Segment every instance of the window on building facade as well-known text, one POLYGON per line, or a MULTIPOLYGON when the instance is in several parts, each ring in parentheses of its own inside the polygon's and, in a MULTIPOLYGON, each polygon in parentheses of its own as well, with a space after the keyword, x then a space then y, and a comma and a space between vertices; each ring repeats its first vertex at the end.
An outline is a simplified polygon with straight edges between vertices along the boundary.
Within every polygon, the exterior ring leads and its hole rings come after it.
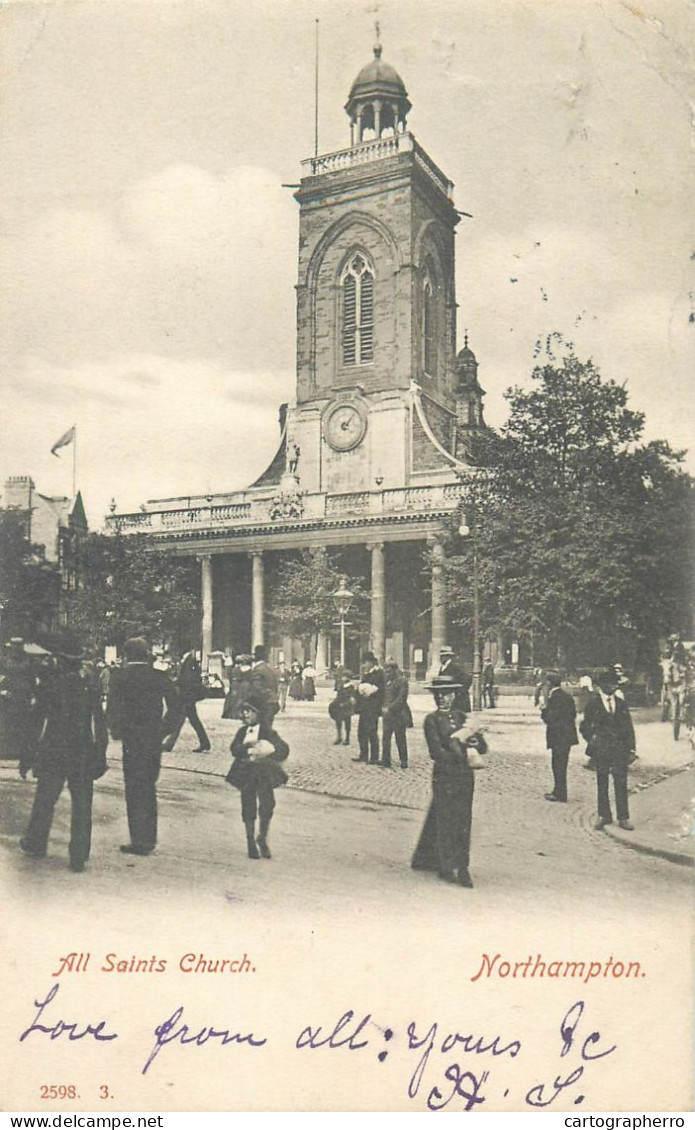
POLYGON ((369 364, 373 361, 374 329, 374 272, 370 264, 362 254, 356 253, 350 260, 343 274, 341 286, 342 296, 342 361, 345 366, 369 364))
POLYGON ((425 373, 430 376, 436 376, 437 364, 437 338, 436 311, 434 287, 430 275, 426 273, 423 288, 423 368, 425 373))

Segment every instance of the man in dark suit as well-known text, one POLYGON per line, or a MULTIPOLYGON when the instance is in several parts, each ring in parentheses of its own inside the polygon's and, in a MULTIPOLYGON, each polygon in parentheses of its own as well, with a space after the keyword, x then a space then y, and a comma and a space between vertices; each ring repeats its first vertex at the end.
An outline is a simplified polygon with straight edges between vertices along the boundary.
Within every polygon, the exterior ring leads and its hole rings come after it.
POLYGON ((578 737, 576 727, 576 706, 573 697, 562 689, 559 672, 549 672, 548 677, 549 693, 547 702, 541 711, 541 717, 546 725, 546 746, 551 752, 551 760, 554 783, 553 793, 544 794, 548 801, 567 802, 567 766, 571 747, 578 744, 578 737))
POLYGON ((179 704, 177 722, 163 747, 166 752, 172 752, 185 720, 188 719, 193 727, 198 739, 199 745, 193 752, 210 753, 210 741, 204 726, 197 713, 197 704, 205 695, 202 678, 201 666, 194 649, 184 655, 179 670, 177 681, 179 704))
POLYGON ((588 700, 580 730, 587 743, 587 755, 591 757, 596 767, 598 819, 595 828, 600 829, 613 822, 609 794, 609 778, 613 775, 616 807, 619 826, 626 830, 634 830, 629 818, 627 783, 628 766, 635 756, 635 734, 629 710, 623 697, 617 693, 618 679, 613 671, 605 671, 598 678, 598 690, 588 700))
POLYGON ((359 714, 358 737, 360 752, 359 757, 352 760, 368 763, 377 764, 379 760, 379 745, 378 724, 384 701, 384 673, 374 653, 366 651, 363 674, 357 688, 357 709, 359 714))
POLYGON ((408 703, 408 682, 395 660, 387 659, 385 666, 385 684, 383 713, 382 758, 380 765, 391 768, 391 741, 395 739, 401 767, 408 768, 408 752, 406 731, 409 721, 412 725, 408 703))
POLYGON ((20 773, 24 779, 31 767, 38 781, 30 821, 20 847, 27 855, 45 857, 56 802, 67 782, 71 797, 71 830, 69 848, 70 869, 75 872, 83 872, 90 853, 91 843, 93 782, 107 771, 106 756, 108 737, 97 681, 82 663, 82 652, 77 639, 66 636, 56 653, 56 668, 46 672, 37 691, 36 715, 38 739, 36 752, 25 750, 20 761, 20 773))
POLYGON ((135 637, 126 641, 124 652, 124 667, 114 670, 110 683, 107 717, 112 736, 122 741, 125 791, 130 838, 130 843, 121 846, 121 851, 129 854, 148 855, 157 843, 157 813, 156 784, 161 766, 162 741, 177 724, 179 705, 175 688, 166 674, 153 668, 148 644, 143 638, 135 637))
POLYGON ((268 663, 267 650, 264 645, 255 645, 254 650, 254 656, 252 669, 250 677, 250 693, 259 703, 263 703, 262 716, 262 721, 270 727, 279 709, 278 674, 268 663))
POLYGON ((440 665, 438 677, 444 677, 451 680, 461 688, 457 690, 454 705, 454 710, 467 714, 471 713, 471 706, 470 691, 472 680, 465 672, 463 668, 457 661, 454 650, 449 646, 443 646, 440 650, 440 665))

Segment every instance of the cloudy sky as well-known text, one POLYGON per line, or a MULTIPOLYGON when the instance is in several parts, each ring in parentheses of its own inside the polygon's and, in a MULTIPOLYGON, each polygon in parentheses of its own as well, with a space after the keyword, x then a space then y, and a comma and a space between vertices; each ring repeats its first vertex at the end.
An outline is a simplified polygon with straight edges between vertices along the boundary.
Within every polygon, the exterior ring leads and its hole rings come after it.
MULTIPOLYGON (((124 510, 152 498, 242 488, 264 468, 276 449, 278 403, 293 397, 297 213, 291 190, 314 144, 314 29, 320 17, 319 150, 327 153, 350 143, 344 105, 353 77, 371 57, 375 3, 365 0, 54 0, 49 4, 16 1, 0 9, 3 69, 0 127, 4 164, 0 261, 2 424, 0 475, 31 474, 43 493, 68 493, 72 482, 70 449, 51 457, 50 446, 75 422, 78 433, 78 477, 92 524, 98 527, 112 495, 124 510)), ((456 206, 473 215, 458 226, 459 343, 466 327, 479 361, 490 423, 504 421, 504 389, 528 379, 537 337, 558 330, 630 391, 631 405, 647 414, 647 434, 686 447, 692 442, 695 236, 693 229, 693 6, 686 0, 378 0, 384 56, 401 73, 413 104, 409 127, 456 186, 456 206)))

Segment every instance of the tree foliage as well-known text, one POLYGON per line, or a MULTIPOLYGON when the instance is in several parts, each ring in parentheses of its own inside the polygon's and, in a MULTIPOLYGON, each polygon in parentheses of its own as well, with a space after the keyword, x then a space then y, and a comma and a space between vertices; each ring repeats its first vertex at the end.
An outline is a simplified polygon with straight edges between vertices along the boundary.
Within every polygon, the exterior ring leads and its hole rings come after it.
POLYGON ((84 541, 80 565, 81 587, 66 596, 67 617, 90 651, 102 651, 106 644, 120 647, 129 636, 142 635, 151 642, 164 642, 179 652, 197 641, 199 633, 198 569, 195 561, 182 561, 158 549, 147 535, 109 536, 93 533, 84 541))
POLYGON ((465 477, 463 507, 476 534, 463 540, 457 532, 461 517, 452 525, 447 572, 450 602, 457 620, 470 624, 472 555, 478 553, 483 626, 489 633, 505 630, 533 636, 555 663, 607 662, 629 643, 638 645, 644 663, 661 635, 690 629, 692 620, 693 530, 693 481, 682 469, 683 455, 662 441, 643 442, 644 417, 629 408, 626 387, 602 378, 592 362, 579 361, 570 344, 554 338, 547 343, 545 360, 533 370, 531 389, 511 388, 506 395, 511 411, 503 430, 482 437, 476 452, 476 469, 465 477))
POLYGON ((26 513, 10 509, 0 511, 0 611, 2 640, 17 636, 40 643, 45 641, 54 626, 58 614, 61 581, 58 567, 45 559, 42 547, 30 544, 27 535, 26 513))
MULTIPOLYGON (((308 647, 319 633, 334 629, 337 619, 334 596, 345 573, 324 548, 304 550, 291 556, 283 556, 270 580, 267 605, 269 618, 281 632, 298 638, 308 647)), ((351 623, 350 634, 354 636, 365 623, 369 599, 359 578, 347 577, 347 584, 354 597, 349 615, 351 623)))

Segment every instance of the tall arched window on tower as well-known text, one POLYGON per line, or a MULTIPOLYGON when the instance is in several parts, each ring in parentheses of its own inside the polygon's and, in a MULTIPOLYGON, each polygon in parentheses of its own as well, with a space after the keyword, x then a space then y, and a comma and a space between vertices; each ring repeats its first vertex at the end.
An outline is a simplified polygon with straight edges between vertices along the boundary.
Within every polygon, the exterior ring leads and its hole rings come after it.
POLYGON ((424 276, 423 291, 423 320, 422 359, 424 372, 431 377, 436 376, 437 366, 437 329, 435 287, 431 276, 428 271, 424 276))
POLYGON ((370 364, 373 360, 374 324, 374 273, 371 265, 363 254, 357 252, 350 259, 343 273, 341 282, 342 304, 342 361, 345 366, 370 364))

